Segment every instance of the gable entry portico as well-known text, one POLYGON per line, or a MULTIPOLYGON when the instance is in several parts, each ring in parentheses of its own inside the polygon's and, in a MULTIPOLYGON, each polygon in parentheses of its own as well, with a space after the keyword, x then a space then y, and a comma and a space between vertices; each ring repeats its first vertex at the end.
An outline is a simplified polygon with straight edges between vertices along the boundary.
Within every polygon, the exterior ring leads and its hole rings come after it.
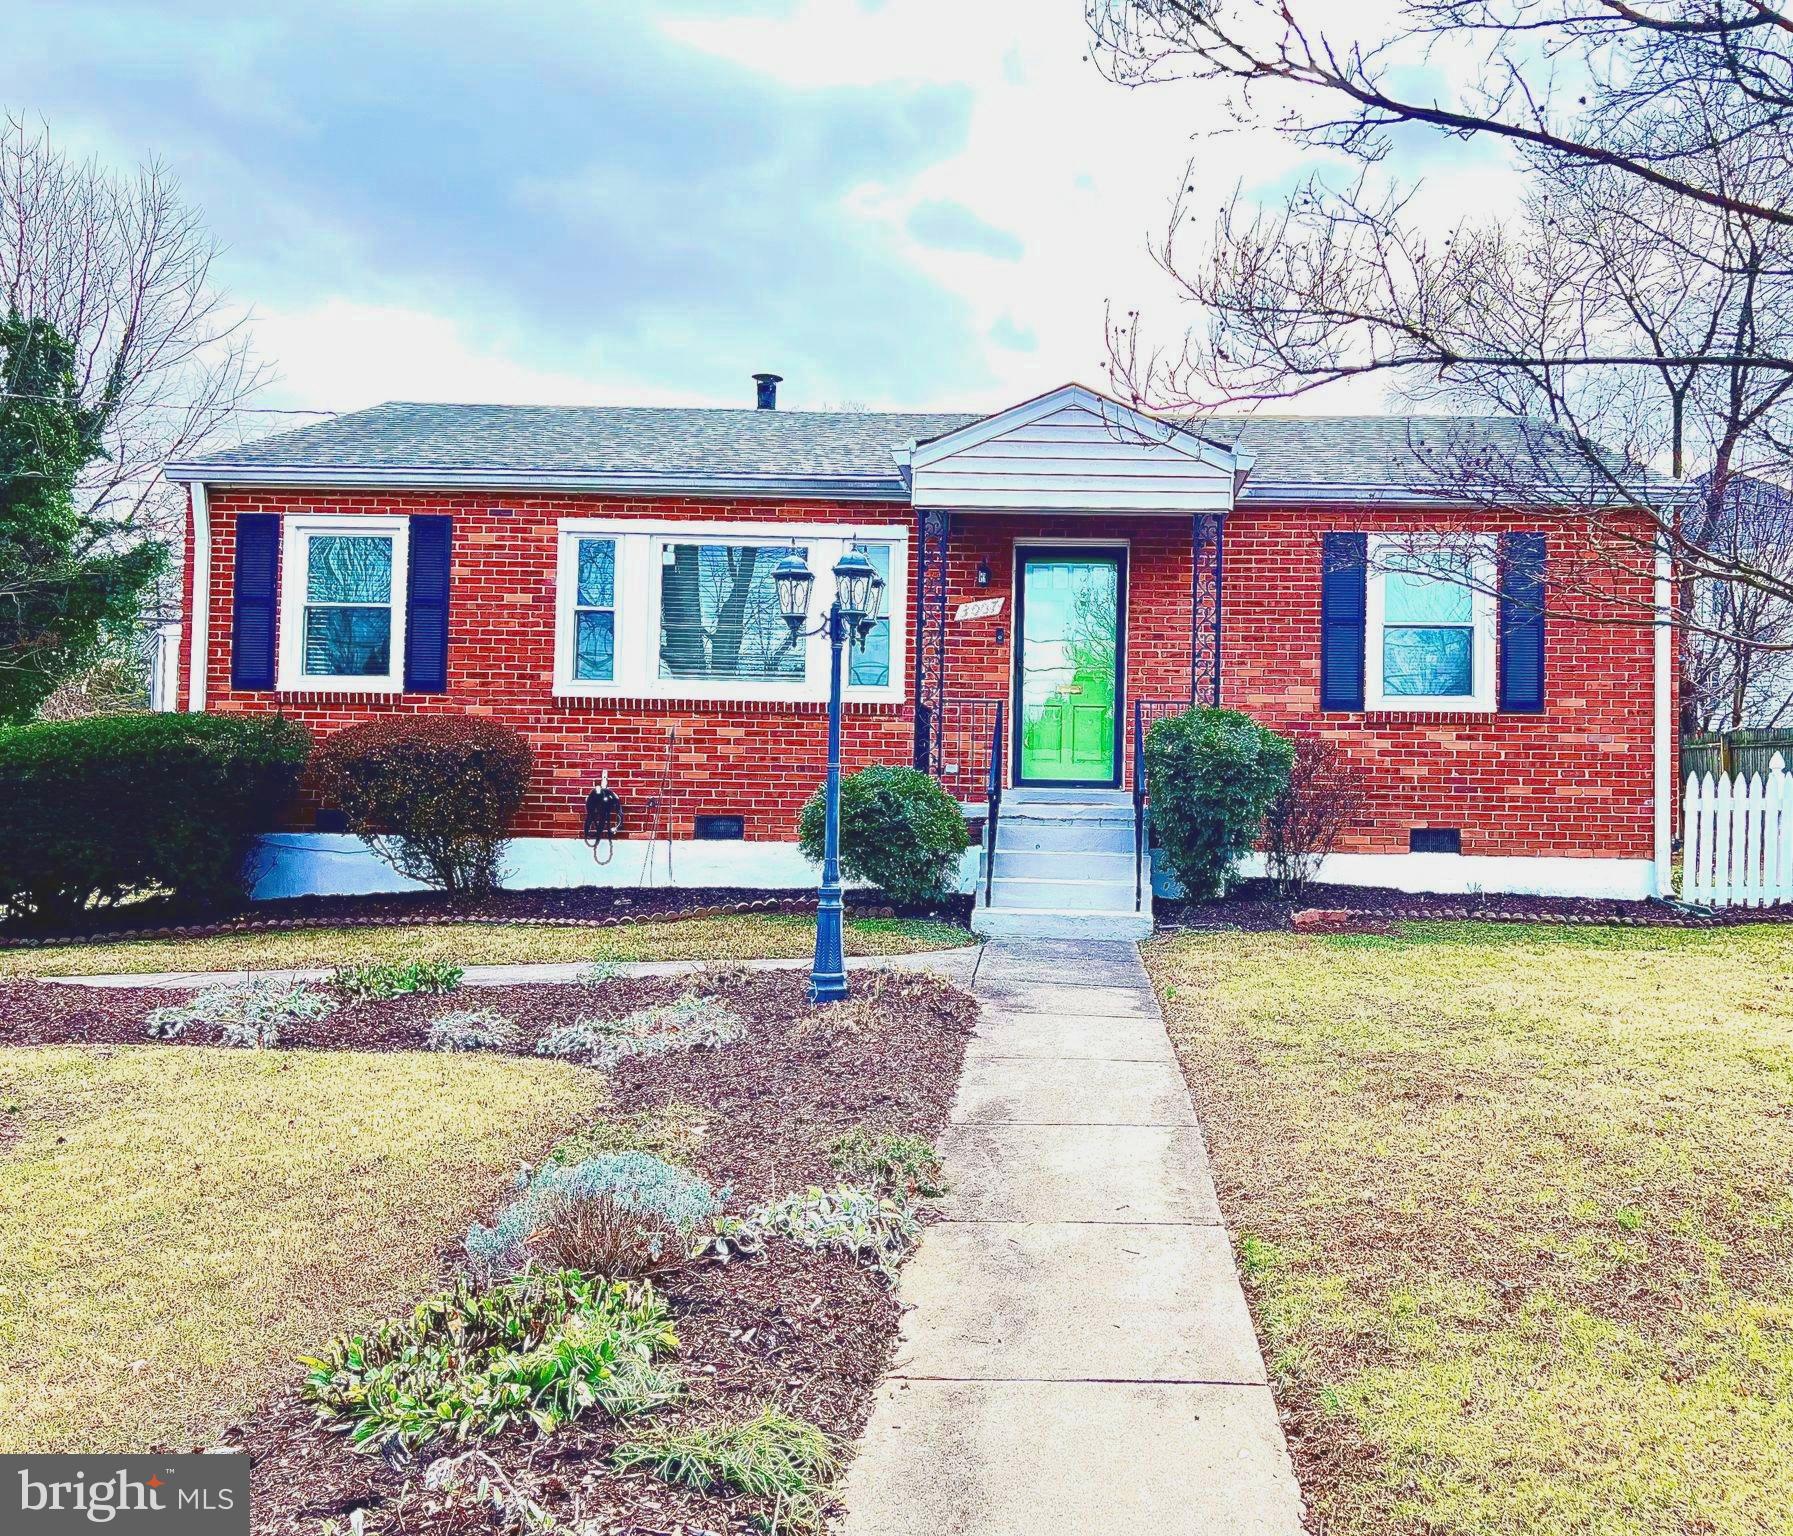
POLYGON ((1256 457, 1203 439, 1198 434, 1077 385, 1070 385, 897 452, 916 515, 913 689, 916 766, 946 781, 963 798, 981 798, 1000 700, 1007 743, 1004 783, 1056 781, 1092 787, 1118 786, 1131 776, 1128 722, 1136 698, 1150 712, 1220 699, 1224 523, 1256 457), (1147 677, 1127 664, 1127 631, 1147 643, 1134 594, 1150 587, 1161 632, 1165 583, 1173 563, 1186 591, 1187 671, 1172 688, 1162 672, 1147 677), (1000 669, 973 657, 955 610, 992 592, 1005 598, 995 648, 1005 651, 1000 669), (1083 643, 1068 647, 1057 631, 1073 611, 1082 617, 1083 643), (1149 535, 1151 550, 1128 551, 1136 533, 1149 535), (1178 529, 1173 560, 1163 540, 1173 522, 1178 529), (1111 682, 1102 660, 1105 646, 1113 661, 1111 682), (1027 624, 1030 590, 1037 622, 1027 624), (1112 759, 1101 743, 1112 734, 1112 759))

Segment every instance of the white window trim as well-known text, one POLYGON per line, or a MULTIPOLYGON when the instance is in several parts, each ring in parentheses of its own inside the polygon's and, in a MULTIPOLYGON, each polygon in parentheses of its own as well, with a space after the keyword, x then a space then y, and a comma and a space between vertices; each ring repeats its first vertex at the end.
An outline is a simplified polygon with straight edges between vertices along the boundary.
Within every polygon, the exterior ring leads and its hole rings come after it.
POLYGON ((283 518, 277 688, 279 692, 373 693, 403 692, 408 581, 408 516, 292 514, 283 518), (304 673, 304 615, 308 568, 308 548, 311 537, 343 534, 389 536, 393 541, 390 668, 382 675, 312 675, 304 673))
POLYGON ((1472 692, 1468 695, 1391 695, 1384 693, 1384 631, 1386 607, 1386 582, 1391 570, 1400 570, 1403 557, 1412 560, 1416 551, 1457 546, 1460 540, 1381 534, 1368 539, 1369 565, 1366 592, 1365 710, 1426 713, 1497 712, 1497 565, 1492 541, 1477 539, 1472 560, 1472 692))
POLYGON ((877 543, 890 547, 890 575, 883 616, 890 620, 890 682, 880 687, 848 684, 847 658, 843 655, 843 695, 848 703, 901 703, 905 696, 908 533, 901 527, 878 525, 580 518, 559 521, 556 567, 554 693, 563 698, 636 697, 719 701, 826 702, 829 689, 827 636, 818 633, 805 638, 805 675, 801 680, 729 681, 659 677, 660 552, 667 543, 721 542, 803 547, 816 578, 810 601, 810 628, 818 627, 833 598, 832 568, 851 545, 877 543), (614 677, 609 682, 574 677, 574 597, 577 591, 577 540, 594 536, 615 540, 614 677))

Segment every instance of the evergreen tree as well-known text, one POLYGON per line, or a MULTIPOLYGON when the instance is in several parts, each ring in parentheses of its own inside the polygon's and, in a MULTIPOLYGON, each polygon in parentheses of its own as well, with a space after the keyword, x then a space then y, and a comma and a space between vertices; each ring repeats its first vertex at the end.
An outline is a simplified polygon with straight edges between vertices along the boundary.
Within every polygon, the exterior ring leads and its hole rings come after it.
POLYGON ((59 683, 78 672, 99 645, 104 628, 132 620, 141 595, 162 570, 167 552, 158 544, 140 542, 115 548, 116 530, 83 509, 75 496, 76 476, 101 454, 105 407, 86 408, 80 401, 72 347, 50 325, 12 312, 0 321, 0 723, 26 721, 59 683))

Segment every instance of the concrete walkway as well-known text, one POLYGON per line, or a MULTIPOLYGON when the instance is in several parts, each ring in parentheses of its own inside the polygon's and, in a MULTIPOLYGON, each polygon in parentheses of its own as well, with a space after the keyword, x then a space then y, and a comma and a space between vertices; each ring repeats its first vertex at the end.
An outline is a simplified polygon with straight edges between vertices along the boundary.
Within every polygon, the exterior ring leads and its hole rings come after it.
MULTIPOLYGON (((314 968, 124 973, 46 977, 41 979, 54 984, 125 988, 186 988, 265 979, 326 982, 333 972, 328 967, 314 968)), ((981 949, 975 945, 955 949, 848 958, 848 972, 883 967, 927 970, 968 988, 977 966, 981 949)), ((461 984, 472 987, 575 982, 582 980, 593 961, 465 966, 461 984)), ((708 965, 733 963, 726 956, 711 960, 685 960, 615 963, 618 976, 661 976, 690 974, 708 965)), ((810 958, 739 961, 758 969, 810 969, 810 958)))
POLYGON ((1284 1536, 1301 1531, 1301 1504, 1184 1082, 1136 947, 1121 943, 1013 940, 987 943, 971 984, 983 1007, 943 1150, 953 1193, 903 1273, 904 1333, 846 1484, 846 1536, 1083 1536, 1142 1532, 1157 1536, 1284 1536))

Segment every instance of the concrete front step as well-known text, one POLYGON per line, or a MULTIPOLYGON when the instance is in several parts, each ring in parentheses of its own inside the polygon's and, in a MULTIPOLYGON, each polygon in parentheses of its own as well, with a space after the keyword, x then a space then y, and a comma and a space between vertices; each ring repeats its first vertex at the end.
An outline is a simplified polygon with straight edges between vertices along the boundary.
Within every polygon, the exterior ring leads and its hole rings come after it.
POLYGON ((985 938, 1089 939, 1138 941, 1151 937, 1153 921, 1150 911, 1105 912, 1049 908, 990 907, 979 904, 972 913, 971 930, 985 938))
POLYGON ((998 854, 994 878, 990 883, 990 906, 995 907, 1019 907, 1130 913, 1136 909, 1135 888, 1130 874, 1126 881, 1079 878, 1067 868, 1068 878, 1045 879, 1014 877, 1007 874, 1004 858, 998 854))
POLYGON ((1001 847, 997 851, 995 872, 998 878, 1039 879, 1058 879, 1086 876, 1090 878, 1131 884, 1134 878, 1135 860, 1130 841, 1126 850, 1041 850, 1001 847))
POLYGON ((1077 822, 1012 818, 1005 809, 998 820, 996 846, 999 853, 1039 851, 1057 853, 1132 853, 1135 843, 1133 823, 1077 822))

